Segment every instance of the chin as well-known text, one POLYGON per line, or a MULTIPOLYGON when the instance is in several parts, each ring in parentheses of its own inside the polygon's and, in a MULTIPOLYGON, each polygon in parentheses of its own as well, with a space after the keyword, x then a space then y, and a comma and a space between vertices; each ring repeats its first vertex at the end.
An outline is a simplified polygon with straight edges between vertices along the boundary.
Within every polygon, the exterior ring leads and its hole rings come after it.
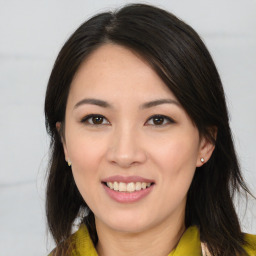
POLYGON ((147 231, 147 225, 144 225, 140 223, 129 223, 125 222, 127 223, 120 223, 117 225, 112 225, 111 228, 116 231, 119 232, 132 234, 144 232, 146 229, 147 231))
POLYGON ((103 220, 103 221, 108 227, 109 228, 118 232, 131 233, 139 233, 149 229, 152 224, 152 219, 151 221, 147 219, 145 214, 141 214, 138 216, 143 216, 143 218, 137 216, 133 214, 122 214, 118 216, 115 216, 115 215, 108 219, 103 220))

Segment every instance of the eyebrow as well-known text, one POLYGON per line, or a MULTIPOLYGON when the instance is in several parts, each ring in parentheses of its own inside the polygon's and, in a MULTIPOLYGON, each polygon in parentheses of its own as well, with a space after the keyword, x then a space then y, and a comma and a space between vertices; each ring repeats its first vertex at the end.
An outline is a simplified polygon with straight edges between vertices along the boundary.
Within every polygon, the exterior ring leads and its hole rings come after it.
MULTIPOLYGON (((90 98, 86 98, 82 100, 75 104, 74 109, 75 109, 80 106, 86 104, 90 104, 99 106, 105 108, 113 108, 108 102, 98 99, 90 98)), ((141 109, 145 109, 149 108, 163 104, 174 104, 180 107, 180 105, 176 100, 170 99, 157 99, 159 100, 150 101, 142 104, 139 108, 141 109)))
POLYGON ((157 99, 159 100, 150 101, 145 103, 140 106, 140 109, 144 109, 149 108, 163 104, 174 104, 180 107, 180 105, 176 100, 170 99, 157 99))
POLYGON ((99 106, 105 108, 111 108, 111 105, 105 101, 98 99, 91 98, 88 98, 84 99, 80 101, 77 103, 76 104, 74 107, 74 109, 84 104, 90 104, 99 106))

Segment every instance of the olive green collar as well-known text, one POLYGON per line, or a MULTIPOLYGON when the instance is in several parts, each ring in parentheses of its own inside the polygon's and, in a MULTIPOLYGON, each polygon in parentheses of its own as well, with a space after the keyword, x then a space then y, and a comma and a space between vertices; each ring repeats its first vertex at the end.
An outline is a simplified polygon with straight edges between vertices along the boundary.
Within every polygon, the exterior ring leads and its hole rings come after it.
MULTIPOLYGON (((86 226, 83 223, 78 230, 68 239, 56 248, 49 256, 61 255, 58 253, 62 252, 69 253, 65 255, 74 256, 98 256, 97 252, 91 239, 88 231, 86 226)), ((176 247, 173 251, 168 254, 168 256, 202 256, 201 250, 201 246, 199 230, 196 226, 190 226, 184 233, 181 238, 176 247)), ((249 255, 256 255, 256 235, 245 234, 245 239, 248 244, 243 247, 249 255)))
MULTIPOLYGON (((180 255, 200 256, 201 254, 201 249, 199 233, 198 229, 196 226, 192 226, 187 229, 184 233, 179 242, 177 246, 168 256, 182 256, 180 255)), ((82 224, 78 231, 74 234, 74 238, 76 242, 76 250, 72 252, 72 256, 83 255, 97 256, 98 255, 89 235, 89 233, 85 225, 83 224, 82 224)))

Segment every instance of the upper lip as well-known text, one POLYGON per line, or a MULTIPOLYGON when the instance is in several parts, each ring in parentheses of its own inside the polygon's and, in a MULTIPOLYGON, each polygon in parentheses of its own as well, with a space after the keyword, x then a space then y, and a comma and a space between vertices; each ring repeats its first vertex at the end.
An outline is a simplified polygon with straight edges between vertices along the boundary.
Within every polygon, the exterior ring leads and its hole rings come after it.
POLYGON ((126 176, 114 175, 116 176, 111 176, 106 178, 101 181, 104 182, 122 182, 124 183, 137 182, 154 183, 154 181, 153 180, 144 178, 140 176, 126 176))

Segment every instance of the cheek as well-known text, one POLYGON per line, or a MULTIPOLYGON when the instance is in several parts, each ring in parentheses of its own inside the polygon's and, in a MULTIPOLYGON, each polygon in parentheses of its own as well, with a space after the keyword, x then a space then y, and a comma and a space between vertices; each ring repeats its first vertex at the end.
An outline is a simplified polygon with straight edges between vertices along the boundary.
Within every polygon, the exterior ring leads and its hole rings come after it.
POLYGON ((86 172, 86 170, 90 170, 95 169, 96 165, 99 164, 100 160, 104 154, 105 150, 105 147, 104 140, 100 140, 95 138, 95 137, 88 136, 81 134, 77 134, 79 135, 73 136, 69 139, 70 143, 67 142, 68 153, 70 158, 72 162, 73 167, 76 167, 76 169, 81 169, 81 171, 86 172))
POLYGON ((101 160, 104 154, 105 148, 104 143, 98 143, 97 140, 88 137, 85 139, 81 136, 75 136, 70 139, 70 144, 67 143, 69 156, 72 162, 72 170, 75 181, 80 192, 85 200, 86 202, 90 191, 94 191, 95 186, 97 186, 99 181, 99 172, 101 160))
POLYGON ((161 186, 161 194, 165 194, 165 196, 162 200, 163 207, 162 209, 172 210, 178 208, 185 199, 196 169, 197 149, 196 144, 191 143, 185 139, 183 140, 174 140, 167 144, 163 144, 161 150, 156 151, 155 154, 159 157, 154 158, 158 168, 159 168, 159 178, 161 186))
POLYGON ((177 199, 177 203, 185 196, 188 190, 192 180, 195 172, 197 159, 198 149, 198 141, 196 137, 190 136, 185 136, 183 133, 183 136, 175 136, 170 140, 163 142, 159 148, 155 147, 151 154, 155 164, 159 170, 159 178, 162 184, 162 188, 165 192, 168 198, 172 198, 173 202, 177 199))
POLYGON ((151 152, 152 158, 154 158, 162 168, 160 169, 167 170, 165 169, 170 170, 170 174, 173 172, 179 171, 183 166, 188 166, 187 167, 191 166, 196 167, 196 164, 198 152, 198 144, 189 138, 185 139, 187 138, 179 139, 177 138, 172 140, 162 143, 160 147, 152 147, 152 151, 151 152))

